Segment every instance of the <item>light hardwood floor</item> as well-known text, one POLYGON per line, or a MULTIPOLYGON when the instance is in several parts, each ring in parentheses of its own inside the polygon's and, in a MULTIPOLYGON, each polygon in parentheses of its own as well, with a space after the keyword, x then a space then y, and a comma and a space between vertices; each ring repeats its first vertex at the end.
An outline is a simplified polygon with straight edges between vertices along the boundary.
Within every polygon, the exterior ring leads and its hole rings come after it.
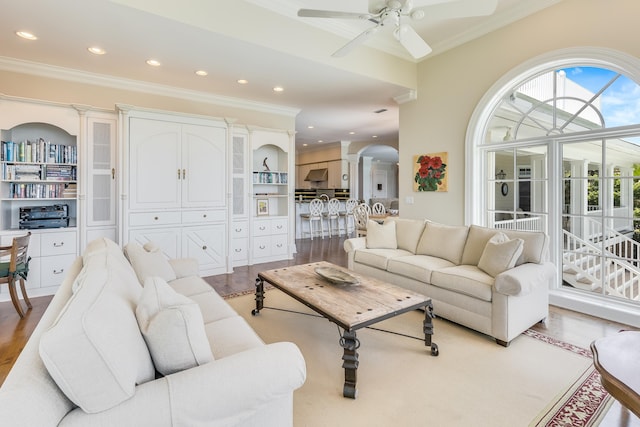
MULTIPOLYGON (((322 260, 346 267, 347 260, 343 247, 344 238, 316 238, 312 241, 308 239, 296 241, 298 251, 293 260, 275 262, 235 268, 233 274, 214 276, 205 278, 222 296, 253 289, 259 271, 322 260)), ((586 348, 597 338, 615 333, 622 329, 634 329, 629 326, 551 306, 549 318, 545 324, 536 324, 532 329, 566 342, 586 348)), ((52 297, 45 297, 31 298, 33 309, 28 311, 24 318, 20 319, 10 301, 0 303, 0 384, 2 383, 39 320, 52 297)), ((625 418, 626 414, 617 405, 610 410, 610 415, 600 426, 632 426, 640 425, 633 415, 630 421, 625 418)))

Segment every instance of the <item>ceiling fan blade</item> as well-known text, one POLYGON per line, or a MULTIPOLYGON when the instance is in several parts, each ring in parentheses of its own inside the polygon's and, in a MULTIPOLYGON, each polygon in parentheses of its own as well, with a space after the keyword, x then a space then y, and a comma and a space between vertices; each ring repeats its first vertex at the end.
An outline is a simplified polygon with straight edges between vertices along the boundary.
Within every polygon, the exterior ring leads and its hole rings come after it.
POLYGON ((426 6, 419 8, 425 12, 425 19, 431 21, 480 16, 486 16, 494 13, 498 4, 498 0, 454 0, 426 6))
POLYGON ((343 12, 339 11, 332 11, 309 9, 299 9, 297 15, 297 16, 302 17, 328 18, 355 19, 361 19, 365 20, 370 18, 372 15, 365 13, 343 12))
POLYGON ((342 47, 332 54, 332 57, 340 57, 344 56, 356 47, 360 45, 374 35, 379 31, 379 26, 375 26, 363 32, 342 47))
POLYGON ((431 48, 411 26, 402 24, 398 27, 395 33, 396 37, 402 46, 416 59, 421 58, 429 54, 432 50, 431 48))

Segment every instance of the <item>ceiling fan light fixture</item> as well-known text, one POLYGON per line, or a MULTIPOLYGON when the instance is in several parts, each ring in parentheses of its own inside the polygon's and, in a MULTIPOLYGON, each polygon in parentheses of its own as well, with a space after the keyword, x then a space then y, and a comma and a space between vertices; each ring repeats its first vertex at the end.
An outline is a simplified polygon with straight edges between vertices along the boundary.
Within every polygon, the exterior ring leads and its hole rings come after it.
POLYGON ((424 18, 425 17, 425 13, 424 10, 420 9, 419 9, 412 11, 410 14, 411 19, 416 20, 420 20, 424 18))
POLYGON ((97 55, 102 55, 106 54, 106 50, 97 46, 92 46, 87 48, 87 50, 91 53, 97 55))
POLYGON ((36 40, 39 38, 32 33, 25 31, 17 31, 15 34, 20 37, 24 39, 31 40, 36 40))

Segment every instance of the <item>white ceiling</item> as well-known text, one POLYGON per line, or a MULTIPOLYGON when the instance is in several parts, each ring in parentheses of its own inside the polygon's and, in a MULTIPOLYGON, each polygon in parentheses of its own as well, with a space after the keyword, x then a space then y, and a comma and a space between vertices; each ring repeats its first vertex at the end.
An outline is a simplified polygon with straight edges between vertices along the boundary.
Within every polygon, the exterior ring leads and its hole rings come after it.
MULTIPOLYGON (((416 64, 389 34, 380 34, 344 58, 330 58, 332 53, 369 25, 366 21, 298 18, 295 14, 298 8, 335 9, 345 0, 183 0, 179 1, 108 0, 0 0, 0 57, 45 64, 91 73, 145 82, 299 109, 296 119, 296 143, 299 150, 318 145, 318 139, 328 143, 339 141, 398 141, 398 106, 394 98, 406 96, 412 88, 391 73, 385 78, 383 70, 372 69, 370 62, 359 58, 381 58, 382 63, 414 68, 416 64), (22 40, 15 35, 17 30, 29 31, 40 37, 35 41, 22 40), (96 56, 86 52, 90 45, 99 45, 108 51, 106 55, 96 56), (150 57, 159 59, 163 66, 154 69, 144 62, 150 57), (208 70, 208 77, 198 77, 193 73, 199 69, 208 70), (284 92, 276 93, 271 89, 277 85, 284 87, 284 92), (238 78, 250 80, 248 85, 236 84, 238 78), (381 108, 388 111, 376 114, 381 108)), ((561 0, 500 0, 496 12, 488 17, 435 21, 427 18, 412 25, 434 50, 425 59, 556 3, 561 0)), ((351 0, 350 4, 362 5, 362 0, 351 0)))

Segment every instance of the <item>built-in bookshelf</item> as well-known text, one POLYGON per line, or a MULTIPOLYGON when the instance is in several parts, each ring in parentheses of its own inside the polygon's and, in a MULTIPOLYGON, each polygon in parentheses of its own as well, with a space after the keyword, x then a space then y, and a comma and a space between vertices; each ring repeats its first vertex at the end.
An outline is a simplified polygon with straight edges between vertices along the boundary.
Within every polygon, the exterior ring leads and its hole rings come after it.
POLYGON ((19 212, 21 207, 43 206, 63 203, 69 205, 70 224, 75 225, 76 200, 77 200, 78 156, 76 137, 53 125, 42 123, 25 123, 10 129, 2 129, 1 134, 0 159, 0 201, 2 205, 2 229, 18 228, 19 212))

